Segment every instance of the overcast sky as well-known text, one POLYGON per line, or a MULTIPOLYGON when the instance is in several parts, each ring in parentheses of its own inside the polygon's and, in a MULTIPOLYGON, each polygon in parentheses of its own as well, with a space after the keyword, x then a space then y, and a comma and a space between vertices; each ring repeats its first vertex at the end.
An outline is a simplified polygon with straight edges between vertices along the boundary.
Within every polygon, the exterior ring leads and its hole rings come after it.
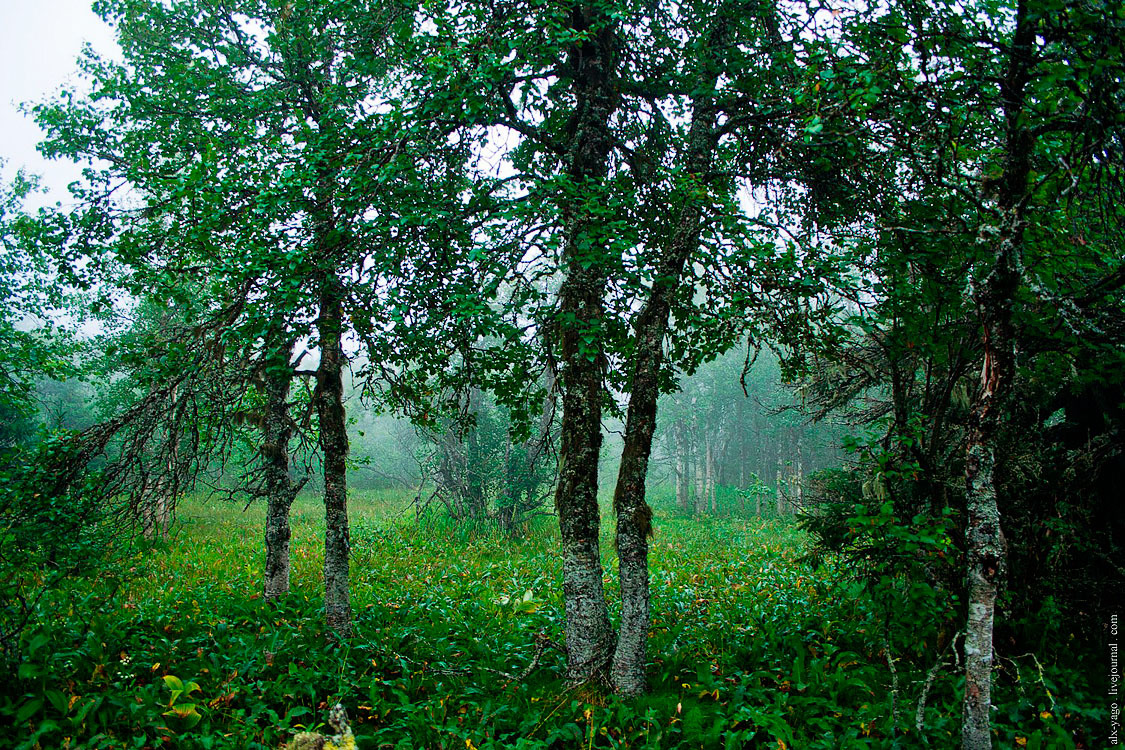
POLYGON ((41 135, 35 123, 19 112, 19 103, 40 101, 68 81, 76 81, 77 60, 83 44, 88 42, 99 52, 112 53, 115 49, 112 32, 90 9, 91 0, 0 0, 0 159, 7 162, 0 173, 0 178, 7 182, 19 167, 42 176, 44 184, 51 190, 48 202, 67 201, 66 185, 79 175, 78 169, 73 165, 45 161, 34 149, 41 135))

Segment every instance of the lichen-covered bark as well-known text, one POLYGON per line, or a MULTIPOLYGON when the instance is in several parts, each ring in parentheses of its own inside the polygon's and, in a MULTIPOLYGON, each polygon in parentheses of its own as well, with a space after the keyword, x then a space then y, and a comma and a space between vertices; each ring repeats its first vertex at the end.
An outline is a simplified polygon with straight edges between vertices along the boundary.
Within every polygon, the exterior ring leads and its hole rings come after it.
POLYGON ((560 434, 560 468, 555 500, 561 529, 568 677, 572 682, 604 681, 612 654, 613 636, 604 595, 599 545, 598 462, 602 438, 601 420, 605 361, 602 334, 607 273, 607 236, 598 219, 586 207, 602 188, 613 144, 609 123, 619 99, 613 85, 618 43, 612 22, 596 4, 578 3, 571 11, 570 21, 579 38, 568 50, 567 66, 571 72, 575 104, 571 145, 566 157, 566 172, 575 194, 563 201, 563 257, 565 276, 559 292, 558 334, 559 385, 562 407, 560 434))
POLYGON ((349 584, 349 524, 347 510, 347 487, 346 460, 348 445, 343 398, 343 380, 344 358, 341 341, 342 327, 342 285, 336 273, 326 273, 321 282, 317 326, 319 337, 320 363, 317 371, 316 406, 319 424, 319 441, 323 456, 325 518, 326 522, 324 571, 326 625, 342 637, 350 637, 352 630, 349 584))
POLYGON ((999 576, 1005 561, 1001 529, 1001 518, 994 479, 995 440, 1003 419, 1003 407, 1014 377, 1016 344, 1011 312, 1022 272, 1022 245, 1032 137, 1021 121, 1026 101, 1026 85, 1029 80, 1036 21, 1031 17, 1025 0, 1019 0, 1014 33, 1001 94, 1007 124, 1004 171, 999 185, 998 206, 1002 223, 996 236, 992 267, 975 293, 983 336, 984 353, 979 388, 973 403, 966 440, 966 546, 968 611, 964 646, 966 683, 963 706, 962 745, 965 750, 990 750, 991 680, 993 657, 993 621, 999 576))
POLYGON ((999 511, 993 480, 994 454, 987 435, 978 429, 970 437, 967 456, 966 477, 968 497, 967 553, 968 613, 964 648, 966 679, 963 713, 963 747, 969 750, 991 748, 990 723, 990 693, 993 656, 993 621, 999 568, 1002 560, 999 511))
POLYGON ((264 470, 264 488, 266 496, 264 596, 268 601, 288 593, 290 582, 290 509, 299 486, 291 480, 289 472, 289 445, 293 431, 293 424, 288 411, 288 402, 293 372, 289 365, 290 347, 279 340, 281 332, 273 331, 266 338, 266 360, 262 375, 265 394, 262 443, 260 449, 264 470))
MULTIPOLYGON (((693 189, 682 204, 673 236, 659 263, 648 301, 638 317, 635 327, 635 354, 629 389, 630 397, 614 504, 617 517, 616 541, 622 601, 622 617, 611 672, 615 692, 631 697, 645 692, 646 649, 651 618, 648 573, 648 538, 652 532, 652 513, 646 501, 646 480, 656 422, 660 374, 664 361, 664 339, 668 329, 672 300, 683 283, 684 271, 692 255, 698 250, 702 225, 702 190, 693 189)), ((695 98, 685 166, 690 180, 701 188, 709 171, 716 142, 717 109, 710 93, 695 98)), ((726 36, 726 22, 720 17, 710 35, 710 44, 721 44, 726 36)), ((706 83, 714 87, 714 71, 709 71, 706 83)), ((708 470, 711 456, 708 442, 708 470)))
POLYGON ((1000 515, 994 478, 996 458, 994 444, 1002 419, 1000 406, 1010 390, 1014 371, 1014 339, 1011 317, 1011 306, 1018 279, 1018 225, 1013 225, 1000 242, 995 265, 982 287, 978 300, 984 334, 984 353, 979 390, 973 404, 966 443, 966 548, 968 609, 964 648, 966 681, 963 708, 962 744, 966 750, 991 749, 990 718, 991 677, 993 660, 993 623, 999 576, 1004 560, 1000 515))

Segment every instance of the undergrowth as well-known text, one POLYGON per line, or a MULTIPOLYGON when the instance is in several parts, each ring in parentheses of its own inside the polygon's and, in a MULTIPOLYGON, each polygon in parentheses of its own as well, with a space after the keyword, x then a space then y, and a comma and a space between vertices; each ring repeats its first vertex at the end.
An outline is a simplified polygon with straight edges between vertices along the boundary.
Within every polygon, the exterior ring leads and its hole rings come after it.
MULTIPOLYGON (((320 584, 322 523, 314 499, 302 499, 293 507, 293 592, 278 604, 260 599, 262 510, 192 501, 184 506, 173 538, 126 561, 124 584, 88 581, 80 597, 43 602, 43 616, 23 634, 22 661, 0 697, 0 715, 10 723, 15 748, 278 748, 299 731, 323 729, 329 708, 339 701, 347 710, 358 748, 811 748, 950 747, 958 743, 959 690, 951 659, 922 690, 937 654, 924 661, 886 650, 885 616, 832 558, 813 570, 806 561, 805 536, 790 523, 659 518, 651 555, 654 623, 650 644, 650 695, 627 703, 596 689, 571 690, 563 680, 562 631, 558 539, 549 522, 537 523, 519 540, 486 530, 471 533, 432 518, 416 521, 397 495, 365 495, 352 500, 352 590, 357 636, 344 643, 327 636, 322 625, 320 584), (922 730, 915 727, 923 691, 922 730)), ((1015 660, 998 678, 997 743, 1003 747, 1079 747, 1101 720, 1088 684, 1055 666, 1015 660)), ((603 541, 608 595, 617 598, 609 523, 603 541)))

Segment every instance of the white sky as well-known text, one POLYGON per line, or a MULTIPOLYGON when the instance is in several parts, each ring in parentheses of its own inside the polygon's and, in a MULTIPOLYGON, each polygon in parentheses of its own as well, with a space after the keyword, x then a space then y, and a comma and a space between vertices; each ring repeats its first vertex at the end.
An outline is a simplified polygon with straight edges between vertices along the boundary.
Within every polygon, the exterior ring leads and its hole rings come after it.
POLYGON ((117 52, 112 32, 90 9, 90 0, 0 0, 0 158, 6 162, 0 173, 0 179, 8 181, 21 166, 31 173, 41 175, 44 186, 51 192, 46 199, 33 200, 32 204, 67 202, 66 186, 80 175, 75 164, 45 161, 34 148, 42 135, 32 120, 18 112, 20 103, 41 101, 65 83, 76 81, 77 61, 83 44, 89 42, 99 53, 110 54, 117 52))

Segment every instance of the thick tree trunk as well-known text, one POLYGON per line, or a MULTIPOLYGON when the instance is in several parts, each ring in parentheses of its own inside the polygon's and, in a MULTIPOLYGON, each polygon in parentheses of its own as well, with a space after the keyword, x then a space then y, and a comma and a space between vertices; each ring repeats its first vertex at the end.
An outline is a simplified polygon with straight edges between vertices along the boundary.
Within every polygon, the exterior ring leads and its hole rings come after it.
POLYGON ((979 390, 973 403, 966 443, 966 545, 968 612, 964 645, 966 682, 963 709, 962 745, 965 750, 990 750, 991 680, 993 654, 993 622, 999 578, 1005 559, 994 474, 996 459, 995 442, 1003 417, 1004 404, 1015 376, 1015 333, 1012 321, 1012 309, 1021 274, 1025 203, 1033 138, 1020 122, 1026 99, 1025 87, 1029 79, 1036 24, 1024 0, 1017 4, 1015 29, 1007 73, 1000 89, 1007 125, 1004 172, 1000 183, 998 206, 1003 224, 999 228, 993 266, 975 294, 983 332, 984 355, 979 390))
POLYGON ((563 203, 563 259, 566 273, 559 292, 558 332, 560 372, 558 380, 562 404, 559 476, 555 501, 559 519, 563 552, 563 584, 566 614, 567 674, 571 682, 605 681, 614 643, 604 592, 599 544, 598 465, 602 440, 601 420, 605 363, 603 340, 604 298, 607 282, 606 233, 586 206, 587 201, 596 200, 605 179, 613 143, 609 123, 619 101, 614 85, 618 41, 611 22, 597 4, 579 3, 571 10, 571 24, 581 38, 568 51, 568 68, 573 71, 572 91, 575 97, 574 135, 566 159, 566 173, 580 199, 568 198, 563 203))
POLYGON ((264 466, 264 488, 266 495, 264 596, 268 601, 288 593, 290 584, 290 509, 299 486, 292 481, 289 474, 289 445, 293 431, 293 423, 289 416, 288 402, 292 378, 290 346, 280 341, 281 332, 271 332, 265 344, 268 348, 263 375, 265 395, 263 422, 263 440, 260 449, 264 466))
POLYGON ((331 271, 321 281, 317 327, 319 335, 320 363, 317 372, 316 405, 320 431, 319 440, 324 462, 325 544, 324 574, 325 584, 325 616, 327 626, 342 637, 350 637, 352 630, 349 584, 349 524, 347 510, 347 491, 346 458, 348 450, 343 392, 344 356, 341 343, 343 314, 342 309, 343 292, 340 278, 331 271))

